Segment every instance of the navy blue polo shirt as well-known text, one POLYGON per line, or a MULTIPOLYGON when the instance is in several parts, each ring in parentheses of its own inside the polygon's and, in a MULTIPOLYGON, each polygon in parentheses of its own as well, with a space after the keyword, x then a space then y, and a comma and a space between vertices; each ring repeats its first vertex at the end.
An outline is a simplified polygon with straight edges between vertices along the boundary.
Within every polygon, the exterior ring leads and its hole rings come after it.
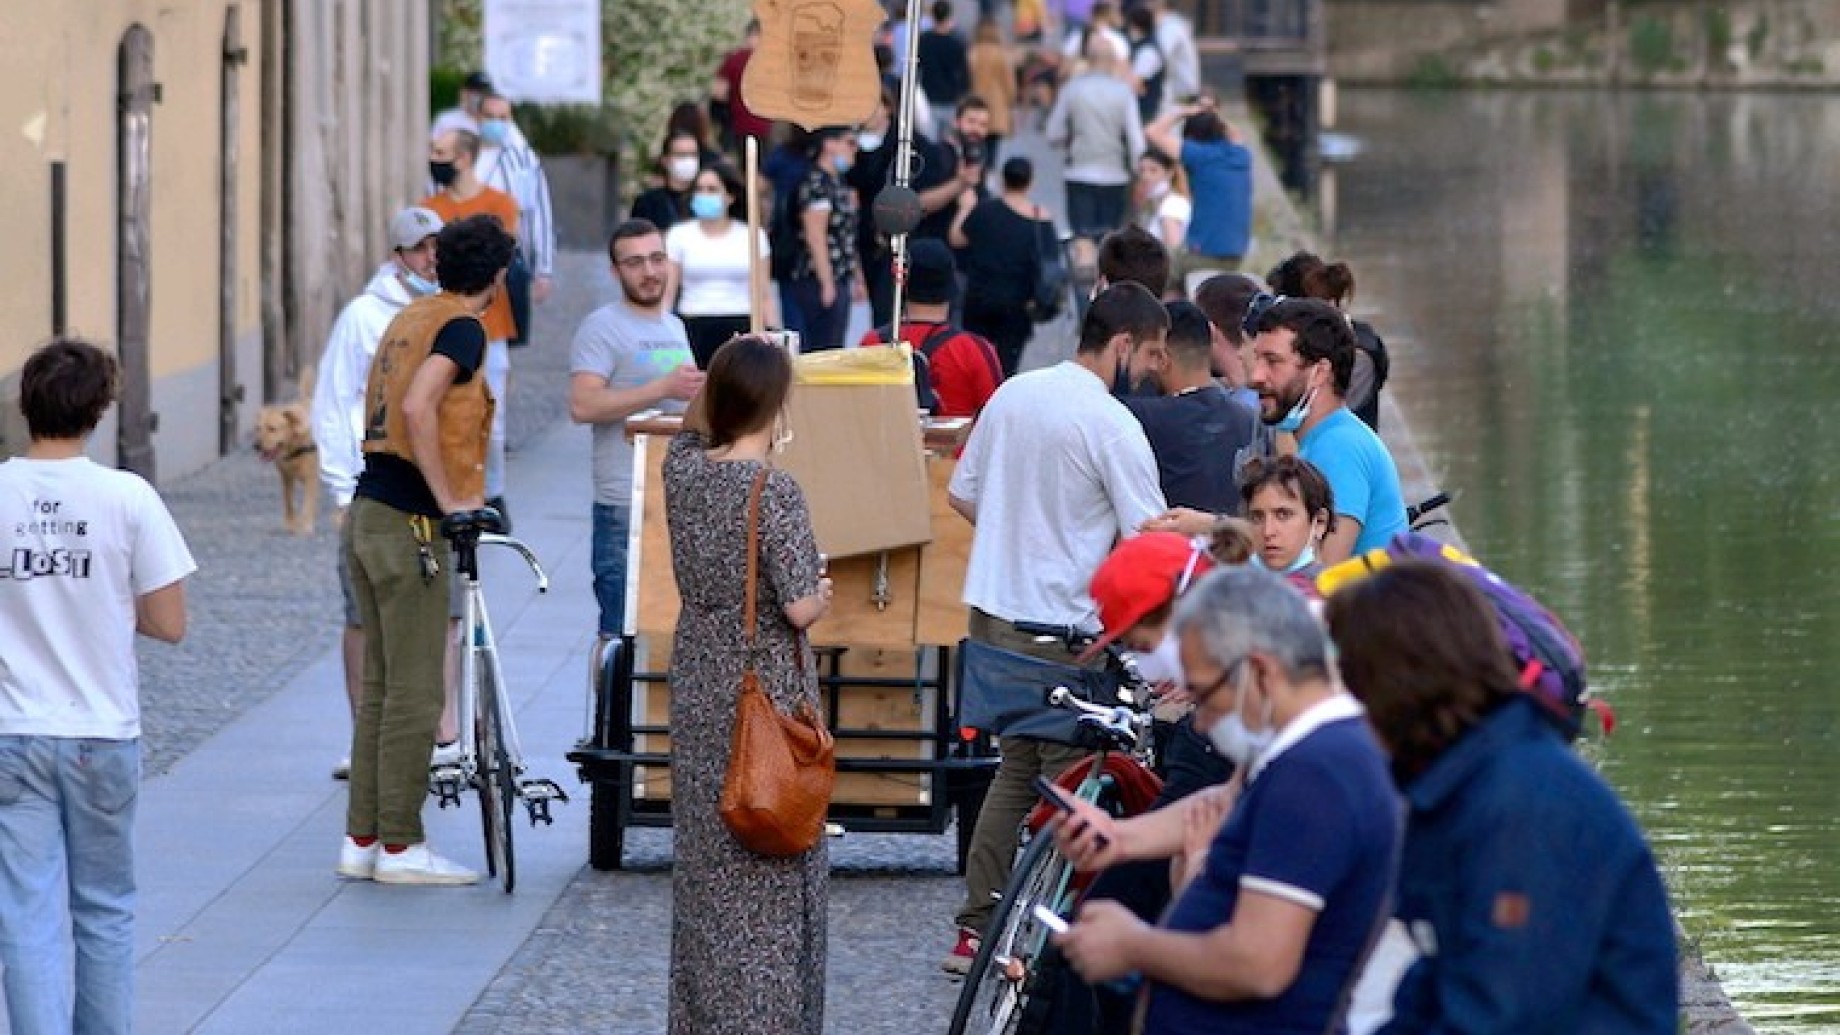
POLYGON ((1148 1035, 1227 1035, 1237 1033, 1323 1034, 1386 905, 1396 870, 1401 810, 1383 754, 1353 698, 1341 694, 1296 717, 1265 758, 1255 761, 1249 784, 1210 848, 1206 866, 1177 902, 1163 925, 1172 930, 1203 932, 1231 922, 1242 888, 1298 902, 1317 913, 1299 970, 1291 986, 1275 999, 1217 1002, 1204 1000, 1167 985, 1152 982, 1145 1030, 1148 1035))

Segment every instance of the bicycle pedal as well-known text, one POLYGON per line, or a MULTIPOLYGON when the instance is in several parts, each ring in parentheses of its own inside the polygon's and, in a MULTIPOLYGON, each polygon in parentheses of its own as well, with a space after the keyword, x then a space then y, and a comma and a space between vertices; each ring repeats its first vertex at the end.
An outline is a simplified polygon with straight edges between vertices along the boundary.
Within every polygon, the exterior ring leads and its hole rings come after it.
POLYGON ((444 809, 450 806, 458 808, 462 803, 461 796, 466 786, 457 767, 443 767, 444 770, 451 768, 451 773, 444 772, 431 776, 429 793, 437 798, 438 807, 444 809))
POLYGON ((559 801, 566 804, 570 800, 564 790, 549 779, 538 779, 523 782, 519 788, 519 795, 523 799, 529 813, 532 826, 554 824, 551 809, 551 801, 559 801))

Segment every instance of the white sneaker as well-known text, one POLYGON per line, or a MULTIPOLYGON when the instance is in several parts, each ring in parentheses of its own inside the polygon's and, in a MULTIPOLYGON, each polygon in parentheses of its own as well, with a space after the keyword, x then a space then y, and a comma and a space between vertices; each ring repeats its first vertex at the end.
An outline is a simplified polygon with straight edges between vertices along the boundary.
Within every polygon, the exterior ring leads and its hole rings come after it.
POLYGON ((430 762, 430 768, 438 768, 446 766, 459 766, 462 760, 461 743, 457 740, 445 745, 437 744, 432 751, 430 762))
POLYGON ((339 877, 357 880, 367 880, 373 878, 381 850, 381 842, 373 841, 369 847, 361 847, 347 834, 342 840, 338 863, 335 872, 339 877))
POLYGON ((332 770, 332 778, 336 780, 348 780, 350 775, 351 761, 349 756, 344 756, 340 761, 336 763, 332 770))
POLYGON ((377 858, 372 876, 376 882, 386 884, 425 885, 469 885, 478 882, 478 874, 459 865, 433 852, 426 843, 412 845, 399 853, 381 852, 377 858))

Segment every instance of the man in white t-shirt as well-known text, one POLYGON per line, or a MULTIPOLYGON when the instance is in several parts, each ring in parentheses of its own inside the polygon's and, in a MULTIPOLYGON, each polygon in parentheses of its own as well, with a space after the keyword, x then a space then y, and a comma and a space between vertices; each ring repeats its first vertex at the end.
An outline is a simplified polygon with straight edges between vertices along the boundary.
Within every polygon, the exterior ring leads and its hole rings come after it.
POLYGON ((624 419, 640 411, 663 405, 679 408, 701 388, 704 376, 694 363, 683 321, 663 307, 669 264, 662 235, 651 221, 633 218, 616 227, 609 242, 609 258, 623 297, 590 313, 579 326, 571 348, 569 410, 572 421, 592 426, 592 474, 594 490, 591 532, 591 566, 599 613, 599 639, 592 657, 597 665, 603 644, 625 633, 626 569, 632 513, 633 451, 624 431, 624 419))
POLYGON ((133 1026, 134 898, 133 825, 140 780, 140 716, 134 638, 137 632, 169 643, 182 639, 187 624, 183 581, 196 567, 183 539, 156 491, 137 475, 100 466, 83 455, 86 441, 115 397, 119 371, 114 357, 85 342, 58 339, 28 358, 21 375, 20 400, 31 438, 25 454, 0 464, 0 659, 0 956, 12 1032, 126 1032, 133 1026))
MULTIPOLYGON (((1077 352, 1070 361, 1010 378, 992 395, 966 445, 949 486, 949 504, 975 526, 965 582, 970 638, 1060 663, 1073 663, 1059 645, 1042 646, 1012 626, 1017 621, 1100 630, 1088 588, 1092 574, 1118 541, 1161 512, 1164 502, 1155 459, 1141 425, 1110 392, 1121 373, 1133 383, 1161 366, 1169 317, 1157 298, 1136 282, 1110 286, 1094 299, 1083 320, 1077 352)), ((1013 862, 1016 828, 1037 799, 1032 784, 1038 774, 1052 779, 1084 754, 1073 746, 1021 737, 1001 736, 1001 760, 973 833, 967 863, 967 896, 957 915, 958 942, 943 964, 948 971, 965 973, 1013 862)))

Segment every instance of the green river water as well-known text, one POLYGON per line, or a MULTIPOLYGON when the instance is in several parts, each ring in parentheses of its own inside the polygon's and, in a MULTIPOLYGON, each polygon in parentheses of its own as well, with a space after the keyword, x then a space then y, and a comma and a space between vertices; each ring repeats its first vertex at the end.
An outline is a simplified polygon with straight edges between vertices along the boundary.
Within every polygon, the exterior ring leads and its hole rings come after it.
POLYGON ((1394 384, 1430 465, 1459 497, 1453 511, 1472 549, 1489 565, 1535 590, 1585 641, 1594 684, 1613 705, 1622 724, 1600 750, 1604 771, 1630 802, 1661 855, 1682 921, 1742 1013, 1762 1032, 1840 1031, 1840 585, 1840 145, 1840 96, 1637 93, 1427 93, 1343 91, 1338 127, 1366 145, 1325 182, 1325 250, 1353 265, 1359 286, 1355 310, 1368 313, 1393 350, 1394 384))

